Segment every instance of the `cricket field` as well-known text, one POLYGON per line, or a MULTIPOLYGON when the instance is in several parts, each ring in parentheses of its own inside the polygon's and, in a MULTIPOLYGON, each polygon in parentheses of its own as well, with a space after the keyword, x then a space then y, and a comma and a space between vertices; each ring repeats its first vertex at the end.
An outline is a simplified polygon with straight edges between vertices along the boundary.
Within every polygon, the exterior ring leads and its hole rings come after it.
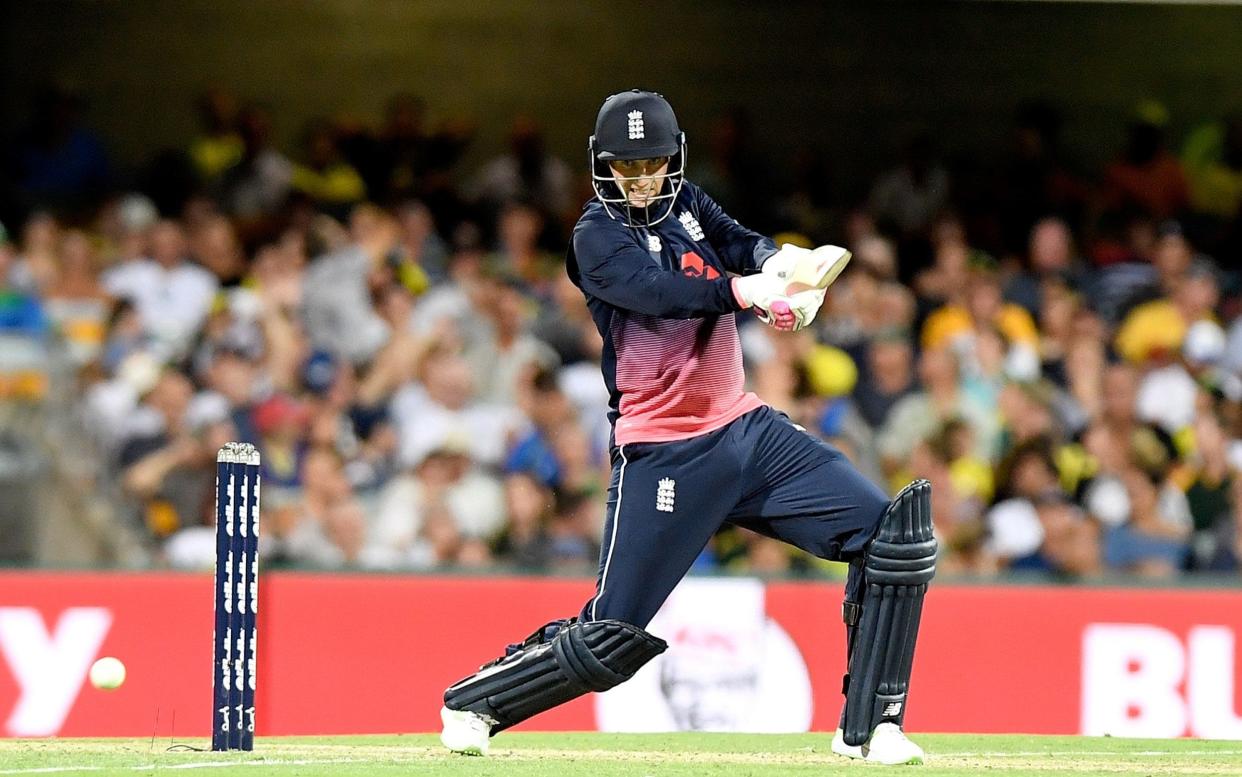
POLYGON ((205 777, 296 777, 386 775, 433 775, 483 777, 564 777, 572 775, 644 777, 720 776, 739 777, 878 773, 881 769, 934 777, 985 774, 1000 777, 1033 777, 1037 775, 1242 775, 1242 742, 988 735, 913 735, 929 753, 926 766, 885 767, 848 761, 830 753, 828 734, 760 735, 685 733, 672 734, 510 733, 493 740, 491 756, 480 758, 452 755, 440 747, 436 735, 259 738, 252 753, 214 753, 193 749, 207 746, 206 740, 130 739, 68 739, 0 740, 0 775, 60 775, 121 776, 201 774, 205 777))

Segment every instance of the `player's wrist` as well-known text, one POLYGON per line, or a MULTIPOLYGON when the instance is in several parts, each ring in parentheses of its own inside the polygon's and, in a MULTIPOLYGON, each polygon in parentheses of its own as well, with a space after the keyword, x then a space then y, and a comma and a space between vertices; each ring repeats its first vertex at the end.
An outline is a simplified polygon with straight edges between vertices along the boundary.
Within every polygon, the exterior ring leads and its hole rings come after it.
POLYGON ((746 298, 740 290, 739 285, 741 278, 735 277, 730 279, 730 289, 733 299, 740 309, 744 310, 750 308, 751 304, 746 298))

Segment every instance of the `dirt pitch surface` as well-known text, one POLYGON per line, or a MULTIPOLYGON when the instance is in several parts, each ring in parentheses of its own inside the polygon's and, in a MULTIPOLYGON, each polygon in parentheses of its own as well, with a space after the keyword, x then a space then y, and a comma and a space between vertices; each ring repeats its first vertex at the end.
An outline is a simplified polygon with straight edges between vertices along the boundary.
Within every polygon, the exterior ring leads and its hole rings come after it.
POLYGON ((930 777, 985 774, 1000 777, 1032 777, 1036 775, 1242 775, 1242 742, 974 735, 913 735, 928 750, 928 763, 921 767, 883 767, 849 761, 831 754, 826 734, 772 735, 701 734, 691 733, 656 735, 510 733, 496 738, 486 759, 447 754, 434 735, 260 738, 253 753, 212 753, 194 749, 208 746, 205 740, 92 739, 0 740, 0 775, 83 775, 98 776, 181 775, 265 777, 361 777, 365 775, 434 775, 484 777, 565 777, 570 775, 656 777, 708 776, 751 777, 869 773, 894 768, 930 777))

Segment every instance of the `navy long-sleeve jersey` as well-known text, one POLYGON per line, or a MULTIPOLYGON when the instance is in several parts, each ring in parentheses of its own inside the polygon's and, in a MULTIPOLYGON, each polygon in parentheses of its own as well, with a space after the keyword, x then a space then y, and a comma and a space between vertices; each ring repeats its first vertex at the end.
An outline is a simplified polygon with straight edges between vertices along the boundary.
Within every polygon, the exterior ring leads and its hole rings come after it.
POLYGON ((666 219, 651 227, 632 228, 598 201, 589 202, 576 225, 567 258, 568 275, 583 292, 604 344, 602 368, 609 391, 615 443, 620 444, 687 439, 715 430, 763 404, 754 394, 745 391, 741 351, 734 314, 741 308, 732 291, 729 273, 741 275, 758 271, 765 260, 777 251, 772 241, 738 224, 698 187, 686 181, 666 219))

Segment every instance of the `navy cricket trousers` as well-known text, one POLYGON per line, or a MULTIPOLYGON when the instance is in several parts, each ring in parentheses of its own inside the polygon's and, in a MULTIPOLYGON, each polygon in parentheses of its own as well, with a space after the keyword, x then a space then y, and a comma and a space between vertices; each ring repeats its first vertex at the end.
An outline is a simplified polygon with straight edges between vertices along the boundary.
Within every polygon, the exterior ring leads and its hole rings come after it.
POLYGON ((625 444, 613 450, 613 471, 595 596, 586 604, 580 616, 583 621, 613 619, 645 627, 720 526, 726 521, 790 543, 821 558, 847 561, 859 556, 872 537, 889 501, 885 494, 858 472, 840 452, 799 428, 786 416, 766 406, 747 413, 722 428, 698 437, 674 442, 625 444))

